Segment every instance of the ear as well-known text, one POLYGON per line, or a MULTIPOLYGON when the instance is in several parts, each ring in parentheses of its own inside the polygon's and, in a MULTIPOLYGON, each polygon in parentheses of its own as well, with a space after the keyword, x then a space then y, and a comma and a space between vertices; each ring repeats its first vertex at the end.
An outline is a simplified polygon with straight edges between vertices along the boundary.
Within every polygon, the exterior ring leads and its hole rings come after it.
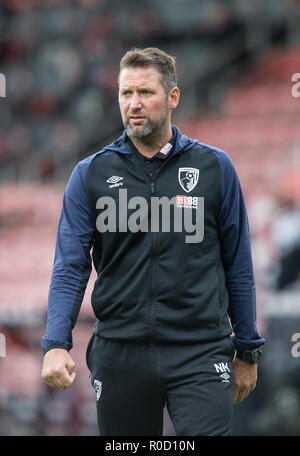
POLYGON ((168 105, 170 110, 174 110, 177 106, 179 102, 180 96, 180 92, 178 87, 175 87, 170 90, 168 98, 168 105))

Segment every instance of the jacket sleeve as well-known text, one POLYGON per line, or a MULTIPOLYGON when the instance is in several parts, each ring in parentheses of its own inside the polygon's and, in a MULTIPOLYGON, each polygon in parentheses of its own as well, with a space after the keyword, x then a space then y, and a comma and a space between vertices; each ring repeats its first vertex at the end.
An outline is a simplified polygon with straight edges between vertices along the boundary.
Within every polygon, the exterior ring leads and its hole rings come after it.
POLYGON ((219 232, 221 247, 221 252, 229 298, 229 305, 228 314, 230 318, 234 334, 234 343, 236 348, 252 350, 265 343, 265 339, 260 336, 257 329, 256 320, 256 295, 248 219, 242 191, 238 177, 232 162, 228 155, 223 151, 218 151, 217 155, 220 163, 222 180, 222 197, 219 215, 219 232))
POLYGON ((54 262, 48 298, 47 333, 42 338, 42 351, 44 355, 49 349, 57 347, 69 350, 72 348, 72 330, 76 323, 89 277, 91 273, 91 258, 90 251, 93 242, 94 224, 89 205, 85 184, 85 174, 88 168, 88 160, 83 160, 74 169, 64 193, 62 210, 58 226, 54 262))

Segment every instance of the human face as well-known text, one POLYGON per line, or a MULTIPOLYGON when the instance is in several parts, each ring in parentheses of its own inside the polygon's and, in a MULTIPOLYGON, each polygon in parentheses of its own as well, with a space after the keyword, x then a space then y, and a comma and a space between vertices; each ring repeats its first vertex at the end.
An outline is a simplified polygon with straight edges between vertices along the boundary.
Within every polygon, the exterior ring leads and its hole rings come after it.
POLYGON ((161 74, 155 66, 148 66, 146 67, 129 67, 122 70, 119 81, 119 103, 122 119, 128 135, 140 141, 148 141, 152 136, 165 136, 164 130, 170 129, 170 111, 176 107, 172 101, 171 93, 175 88, 171 90, 170 94, 166 94, 165 90, 161 82, 161 74))

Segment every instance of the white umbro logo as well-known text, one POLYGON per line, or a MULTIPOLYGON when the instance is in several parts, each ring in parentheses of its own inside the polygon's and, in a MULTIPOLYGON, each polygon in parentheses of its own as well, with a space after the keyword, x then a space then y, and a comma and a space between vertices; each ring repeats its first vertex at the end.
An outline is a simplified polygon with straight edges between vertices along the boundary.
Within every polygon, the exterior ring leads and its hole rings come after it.
POLYGON ((123 185, 123 182, 119 182, 123 180, 123 177, 117 176, 113 175, 115 176, 111 176, 106 182, 112 185, 109 185, 109 188, 117 187, 123 185))
POLYGON ((220 375, 220 377, 224 379, 226 382, 230 377, 230 375, 226 372, 220 375))

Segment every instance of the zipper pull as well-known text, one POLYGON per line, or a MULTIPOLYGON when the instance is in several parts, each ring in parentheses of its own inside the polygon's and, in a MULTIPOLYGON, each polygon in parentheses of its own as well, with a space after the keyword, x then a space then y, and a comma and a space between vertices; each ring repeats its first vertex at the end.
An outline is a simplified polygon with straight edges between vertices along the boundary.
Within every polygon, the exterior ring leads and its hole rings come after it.
POLYGON ((151 194, 154 194, 155 190, 154 182, 151 182, 151 194))

